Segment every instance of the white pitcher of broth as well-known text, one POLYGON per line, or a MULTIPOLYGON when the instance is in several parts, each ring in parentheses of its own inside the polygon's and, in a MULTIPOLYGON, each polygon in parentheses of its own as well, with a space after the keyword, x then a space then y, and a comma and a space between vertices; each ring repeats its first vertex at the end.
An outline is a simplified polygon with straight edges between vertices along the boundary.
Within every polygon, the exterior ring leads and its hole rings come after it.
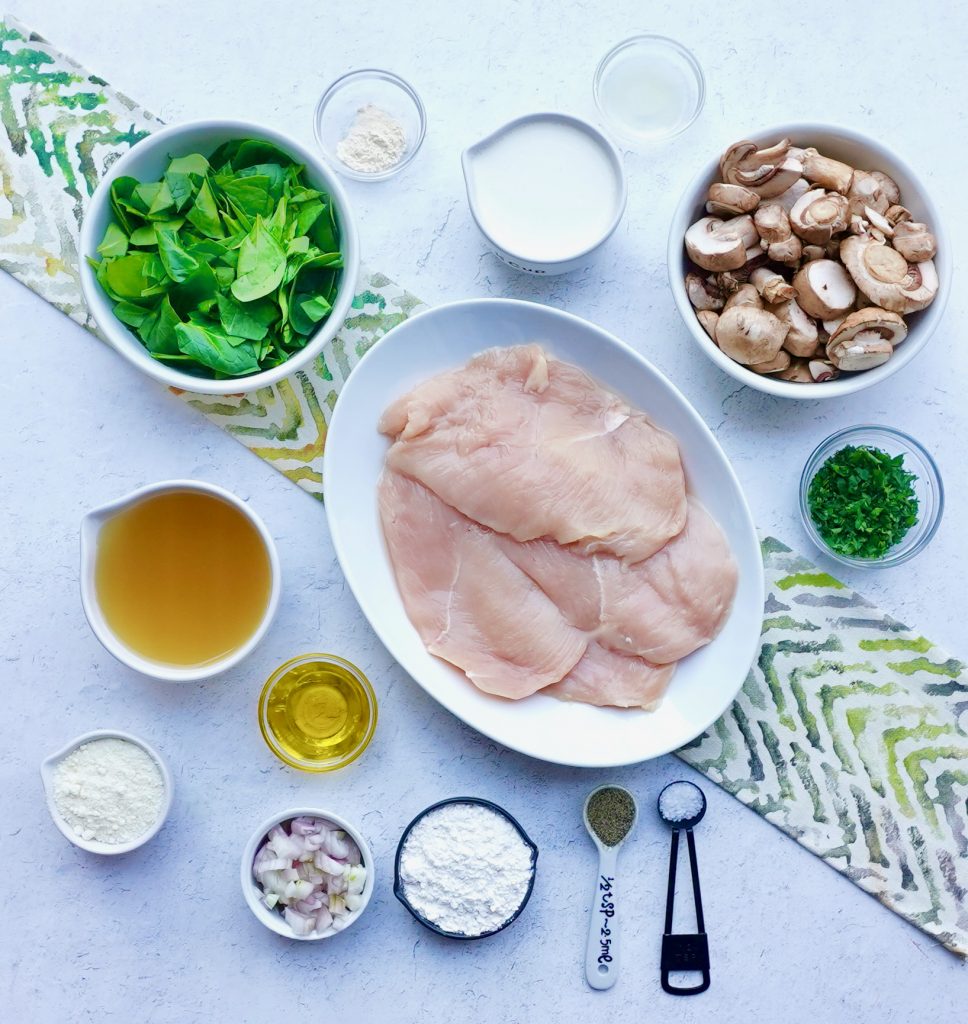
POLYGON ((146 675, 168 681, 195 681, 229 670, 251 652, 265 634, 277 610, 281 581, 276 547, 262 520, 239 498, 218 486, 194 480, 171 480, 148 485, 88 513, 81 522, 81 594, 84 611, 94 633, 109 652, 126 665, 146 675))

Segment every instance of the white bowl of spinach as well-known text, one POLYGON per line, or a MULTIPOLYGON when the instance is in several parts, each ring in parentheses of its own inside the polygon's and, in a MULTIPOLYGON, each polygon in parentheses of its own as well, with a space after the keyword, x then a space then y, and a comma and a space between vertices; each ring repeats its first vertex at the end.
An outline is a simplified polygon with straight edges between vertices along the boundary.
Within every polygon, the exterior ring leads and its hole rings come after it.
POLYGON ((224 394, 253 390, 275 382, 314 359, 342 325, 350 309, 358 268, 358 238, 349 207, 335 173, 303 146, 273 130, 243 122, 205 121, 162 129, 137 144, 108 170, 95 192, 81 228, 81 279, 85 298, 98 326, 115 349, 142 371, 168 385, 196 392, 224 394))

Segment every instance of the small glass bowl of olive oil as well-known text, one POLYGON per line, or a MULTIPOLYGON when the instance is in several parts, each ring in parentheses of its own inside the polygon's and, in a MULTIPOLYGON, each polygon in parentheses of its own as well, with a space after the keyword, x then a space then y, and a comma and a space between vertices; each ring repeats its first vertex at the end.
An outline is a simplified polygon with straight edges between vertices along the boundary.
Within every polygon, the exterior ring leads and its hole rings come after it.
POLYGON ((261 692, 258 711, 260 728, 265 742, 278 758, 291 767, 308 772, 328 772, 344 767, 359 757, 371 741, 377 723, 377 702, 372 686, 360 670, 347 661, 335 655, 314 653, 299 656, 284 663, 270 676, 261 692))

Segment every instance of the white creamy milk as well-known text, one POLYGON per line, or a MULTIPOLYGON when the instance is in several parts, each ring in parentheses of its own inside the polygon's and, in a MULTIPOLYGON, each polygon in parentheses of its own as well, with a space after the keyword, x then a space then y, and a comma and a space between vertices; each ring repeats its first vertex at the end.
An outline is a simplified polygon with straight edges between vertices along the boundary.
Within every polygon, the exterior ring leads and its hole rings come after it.
POLYGON ((590 135, 575 125, 563 121, 545 120, 517 124, 476 150, 473 159, 473 204, 481 227, 501 249, 526 260, 549 262, 573 258, 601 241, 610 229, 621 200, 621 181, 607 151, 590 135))

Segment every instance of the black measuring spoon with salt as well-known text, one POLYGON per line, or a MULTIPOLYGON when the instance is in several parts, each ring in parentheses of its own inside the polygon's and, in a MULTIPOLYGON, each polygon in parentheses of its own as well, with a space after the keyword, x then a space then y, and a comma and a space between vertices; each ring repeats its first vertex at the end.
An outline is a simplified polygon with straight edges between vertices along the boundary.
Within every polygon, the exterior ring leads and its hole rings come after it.
POLYGON ((602 990, 610 988, 617 981, 618 953, 617 935, 618 913, 623 897, 617 882, 617 862, 619 849, 634 827, 637 815, 637 806, 631 793, 622 787, 614 785, 604 785, 593 790, 586 799, 584 807, 584 824, 599 853, 599 867, 589 931, 585 964, 586 980, 593 989, 602 990))
POLYGON ((661 982, 663 990, 673 995, 693 995, 706 991, 710 985, 710 965, 707 935, 705 929, 693 827, 703 818, 707 807, 704 792, 696 785, 684 779, 668 784, 660 793, 658 799, 658 811, 661 818, 672 830, 672 836, 665 922, 661 955, 661 982), (685 830, 688 848, 696 918, 697 933, 676 934, 672 933, 680 830, 685 830), (672 986, 669 975, 674 972, 698 972, 702 975, 699 984, 689 987, 672 986))

